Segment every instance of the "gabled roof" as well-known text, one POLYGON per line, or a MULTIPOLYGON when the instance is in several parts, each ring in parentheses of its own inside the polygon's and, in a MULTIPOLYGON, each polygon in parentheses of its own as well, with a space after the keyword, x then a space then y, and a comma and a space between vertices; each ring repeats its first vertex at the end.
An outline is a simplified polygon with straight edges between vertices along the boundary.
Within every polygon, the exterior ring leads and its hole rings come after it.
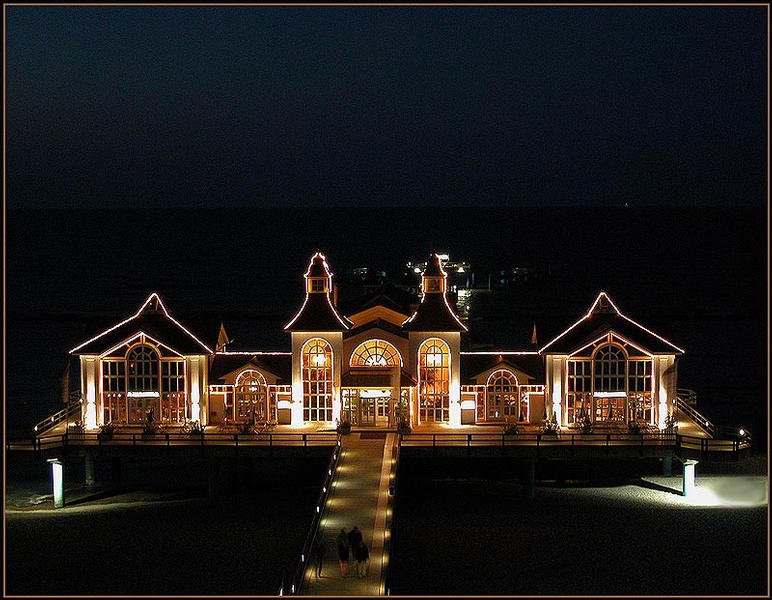
POLYGON ((344 334, 344 338, 348 338, 356 335, 364 331, 372 329, 381 329, 400 337, 408 337, 401 327, 383 319, 378 318, 372 321, 367 322, 348 331, 344 334))
POLYGON ((534 378, 534 384, 543 384, 545 380, 544 367, 544 358, 534 351, 489 351, 484 352, 461 352, 460 355, 462 383, 467 384, 472 383, 472 379, 479 374, 501 365, 502 368, 508 366, 534 378))
POLYGON ((241 368, 248 368, 252 365, 259 370, 268 372, 276 376, 280 383, 291 383, 292 354, 288 352, 232 352, 219 352, 214 354, 210 371, 210 379, 212 383, 221 381, 225 375, 241 368))
POLYGON ((416 304, 420 301, 416 295, 401 289, 390 283, 385 283, 372 292, 346 302, 345 307, 347 314, 352 316, 369 308, 377 306, 383 306, 406 316, 411 315, 411 306, 416 304))
POLYGON ((622 313, 605 292, 600 292, 588 311, 585 315, 571 326, 540 349, 540 353, 568 354, 582 347, 609 332, 615 332, 653 354, 683 354, 684 350, 673 344, 661 336, 634 321, 622 313))
POLYGON ((70 354, 100 354, 111 349, 125 341, 135 337, 140 333, 144 333, 181 354, 211 354, 213 350, 169 314, 160 297, 157 293, 151 293, 135 314, 70 350, 70 354))

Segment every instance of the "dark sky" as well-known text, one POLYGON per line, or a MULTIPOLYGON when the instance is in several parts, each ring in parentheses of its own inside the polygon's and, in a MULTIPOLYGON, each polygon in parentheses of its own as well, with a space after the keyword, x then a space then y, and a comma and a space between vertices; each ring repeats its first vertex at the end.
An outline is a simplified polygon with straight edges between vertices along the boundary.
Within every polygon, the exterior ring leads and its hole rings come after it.
POLYGON ((621 205, 766 205, 766 7, 7 7, 7 208, 48 207, 366 205, 621 205))

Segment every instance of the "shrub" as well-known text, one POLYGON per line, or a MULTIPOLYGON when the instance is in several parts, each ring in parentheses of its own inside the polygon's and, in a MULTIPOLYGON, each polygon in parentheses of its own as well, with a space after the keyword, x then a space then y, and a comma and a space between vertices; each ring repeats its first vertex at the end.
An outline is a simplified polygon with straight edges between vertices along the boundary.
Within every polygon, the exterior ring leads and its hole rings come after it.
POLYGON ((515 423, 510 423, 504 427, 503 432, 504 435, 517 435, 519 432, 519 428, 517 424, 515 423))
POLYGON ((590 419, 589 415, 585 415, 580 422, 580 429, 581 433, 586 434, 590 434, 594 432, 594 424, 590 419))
POLYGON ((559 431, 560 427, 556 420, 546 419, 543 426, 541 433, 545 435, 557 435, 559 431))
POLYGON ((204 432, 204 428, 200 421, 190 421, 182 428, 185 432, 191 435, 202 435, 204 432))
POLYGON ((84 431, 84 426, 83 421, 79 420, 69 425, 69 432, 72 433, 83 433, 84 431))
POLYGON ((117 428, 112 422, 108 422, 108 423, 101 425, 99 429, 99 436, 103 439, 107 439, 112 438, 117 428))
POLYGON ((413 431, 408 421, 404 419, 400 419, 398 423, 397 429, 398 433, 405 435, 405 434, 409 434, 413 431))
POLYGON ((339 434, 343 435, 347 434, 351 432, 351 423, 347 420, 344 419, 343 421, 338 421, 336 429, 339 434))
POLYGON ((628 424, 628 432, 631 434, 640 434, 645 432, 646 428, 646 424, 638 421, 630 421, 628 424))
POLYGON ((254 432, 254 425, 249 422, 241 422, 236 424, 236 430, 238 434, 249 434, 254 432))
POLYGON ((159 426, 155 424, 152 420, 148 420, 143 429, 142 432, 143 435, 155 435, 159 431, 159 426))

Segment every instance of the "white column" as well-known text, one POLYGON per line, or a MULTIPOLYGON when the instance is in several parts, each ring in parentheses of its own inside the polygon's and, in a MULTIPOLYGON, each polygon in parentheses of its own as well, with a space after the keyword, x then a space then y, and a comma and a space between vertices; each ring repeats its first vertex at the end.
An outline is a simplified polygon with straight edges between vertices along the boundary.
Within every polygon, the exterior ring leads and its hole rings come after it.
POLYGON ((83 415, 84 423, 86 429, 96 429, 98 425, 97 406, 96 401, 98 357, 81 357, 83 375, 85 375, 84 380, 85 396, 86 402, 83 415))

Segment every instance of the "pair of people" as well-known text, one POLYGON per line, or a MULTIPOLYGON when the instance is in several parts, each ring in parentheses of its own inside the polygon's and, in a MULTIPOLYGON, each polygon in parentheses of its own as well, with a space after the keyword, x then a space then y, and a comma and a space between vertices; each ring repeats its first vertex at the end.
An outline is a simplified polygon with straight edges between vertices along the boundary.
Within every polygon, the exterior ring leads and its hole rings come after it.
POLYGON ((369 550, 363 541, 362 534, 356 525, 347 535, 345 529, 341 529, 336 539, 340 568, 343 577, 348 577, 349 565, 351 558, 355 563, 354 568, 357 576, 362 577, 367 576, 367 569, 369 561, 369 550))

